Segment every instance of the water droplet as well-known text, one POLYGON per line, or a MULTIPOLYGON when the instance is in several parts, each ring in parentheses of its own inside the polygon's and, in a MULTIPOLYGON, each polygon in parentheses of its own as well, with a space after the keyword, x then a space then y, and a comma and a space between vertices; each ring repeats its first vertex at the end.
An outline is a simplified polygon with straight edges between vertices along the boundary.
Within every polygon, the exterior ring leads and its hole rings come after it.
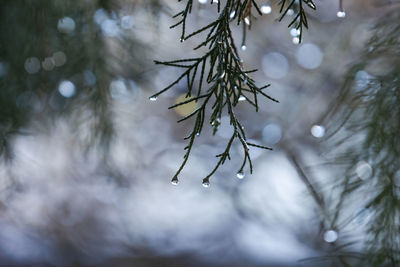
POLYGON ((152 96, 148 99, 151 101, 156 101, 157 100, 157 96, 152 96))
POLYGON ((246 77, 243 81, 244 84, 247 84, 248 81, 246 77))
POLYGON ((179 181, 177 177, 175 177, 171 180, 171 184, 176 186, 177 184, 178 186, 179 181))
POLYGON ((225 75, 225 71, 224 71, 220 74, 219 78, 222 79, 223 79, 225 75))
POLYGON ((244 22, 248 25, 250 25, 250 18, 249 17, 245 17, 244 20, 244 22))
POLYGON ((245 176, 243 171, 239 171, 236 175, 237 178, 239 179, 243 179, 245 176))
POLYGON ((133 16, 123 16, 121 19, 121 28, 125 29, 127 30, 132 28, 134 24, 134 20, 133 16))
POLYGON ((237 12, 233 11, 231 12, 229 17, 231 18, 229 19, 233 19, 235 17, 236 13, 237 12))
POLYGON ((292 39, 292 43, 297 45, 298 44, 300 43, 300 39, 297 37, 293 37, 292 39))
POLYGON ((242 51, 244 51, 248 48, 247 47, 246 45, 242 45, 241 48, 242 51))
POLYGON ((101 29, 104 35, 111 37, 116 37, 120 34, 120 30, 119 21, 115 20, 117 19, 111 18, 113 19, 107 19, 102 22, 100 26, 101 26, 101 29))
POLYGON ((67 60, 67 58, 64 52, 60 51, 53 53, 52 57, 54 61, 56 67, 59 67, 65 64, 67 60))
POLYGON ((261 8, 261 12, 264 14, 270 14, 272 11, 272 9, 270 5, 266 4, 264 4, 261 8))
POLYGON ((184 38, 180 38, 180 42, 184 42, 186 40, 184 38))
POLYGON ((302 45, 297 49, 296 56, 297 63, 302 67, 308 69, 315 69, 319 67, 322 63, 324 58, 324 52, 315 44, 311 43, 307 43, 302 45))
POLYGON ((75 95, 76 90, 75 86, 71 81, 65 80, 60 83, 58 89, 59 93, 66 98, 69 98, 75 95))
POLYGON ((197 134, 196 132, 196 136, 199 136, 200 135, 199 131, 197 134))
POLYGON ((287 16, 288 15, 290 16, 294 14, 294 10, 293 9, 289 9, 287 12, 287 16))
POLYGON ((40 62, 38 58, 34 57, 27 58, 24 64, 25 70, 30 74, 34 74, 38 72, 39 72, 40 68, 40 62))
POLYGON ((290 35, 294 37, 296 37, 300 35, 300 29, 292 28, 290 31, 290 35))
POLYGON ((221 87, 225 87, 226 85, 226 84, 223 80, 221 83, 221 87))
POLYGON ((202 185, 203 187, 208 188, 210 187, 210 183, 209 180, 203 180, 202 185))
POLYGON ((207 2, 207 0, 199 0, 197 1, 201 4, 206 4, 207 2))
POLYGON ((332 243, 336 241, 338 237, 338 233, 336 231, 332 230, 329 230, 324 233, 324 238, 325 242, 332 243))
POLYGON ((42 62, 42 68, 47 71, 49 71, 53 70, 55 66, 54 59, 52 57, 48 57, 43 61, 42 62))
POLYGON ((129 93, 129 88, 128 90, 127 85, 124 79, 116 79, 111 81, 109 91, 110 89, 110 94, 113 99, 117 99, 121 100, 122 99, 126 99, 127 94, 129 93))
POLYGON ((262 133, 262 138, 265 144, 268 145, 274 145, 278 143, 282 138, 283 132, 281 127, 280 124, 274 122, 270 122, 272 123, 269 123, 263 128, 262 133))
POLYGON ((323 126, 319 125, 313 125, 311 129, 311 133, 314 137, 318 138, 322 138, 325 134, 325 128, 323 126))
POLYGON ((218 123, 222 122, 221 121, 221 120, 218 116, 218 119, 217 117, 215 121, 218 123))
POLYGON ((59 20, 57 26, 58 30, 63 33, 72 33, 75 29, 76 25, 74 20, 72 18, 68 17, 64 17, 59 20))
POLYGON ((346 12, 343 10, 341 10, 337 12, 337 17, 340 18, 344 18, 346 16, 346 12))
POLYGON ((238 101, 244 101, 247 99, 245 97, 241 95, 240 97, 239 95, 238 101))
POLYGON ((367 179, 371 177, 373 172, 372 167, 368 163, 364 161, 361 161, 357 163, 356 168, 356 173, 358 177, 362 180, 363 180, 367 179))

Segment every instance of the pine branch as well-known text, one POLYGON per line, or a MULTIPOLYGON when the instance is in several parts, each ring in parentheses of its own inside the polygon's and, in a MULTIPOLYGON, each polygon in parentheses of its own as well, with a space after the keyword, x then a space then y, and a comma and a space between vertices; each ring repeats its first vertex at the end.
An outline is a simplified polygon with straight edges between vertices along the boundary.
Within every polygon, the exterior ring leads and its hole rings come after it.
POLYGON ((192 102, 201 102, 200 107, 192 113, 177 122, 193 118, 194 122, 193 131, 184 139, 188 140, 188 144, 185 148, 186 152, 182 163, 172 180, 173 185, 178 183, 178 177, 186 164, 190 155, 195 140, 201 133, 206 119, 212 125, 214 135, 217 132, 223 111, 227 111, 230 118, 230 123, 234 131, 223 152, 217 156, 219 159, 216 165, 203 180, 203 185, 208 187, 210 178, 227 159, 231 160, 230 153, 232 144, 236 140, 240 143, 244 152, 244 159, 237 173, 242 173, 247 163, 251 174, 253 167, 249 152, 249 146, 271 150, 271 148, 247 142, 246 135, 240 122, 233 111, 239 102, 244 100, 254 106, 258 112, 258 96, 261 95, 274 102, 279 102, 262 91, 269 85, 258 87, 255 82, 248 74, 257 70, 245 70, 234 41, 230 23, 238 17, 238 24, 243 23, 247 17, 251 16, 252 6, 259 12, 259 8, 254 1, 227 0, 222 8, 219 0, 218 7, 219 15, 217 19, 190 34, 186 34, 186 20, 192 9, 192 1, 188 0, 184 9, 174 17, 182 16, 181 20, 171 27, 182 25, 181 42, 199 34, 206 33, 206 39, 193 49, 197 50, 202 47, 207 47, 208 51, 199 57, 161 62, 155 60, 156 64, 185 69, 178 78, 163 89, 149 98, 154 100, 161 94, 169 90, 183 79, 187 80, 187 95, 189 99, 171 106, 173 108, 192 102), (205 112, 210 109, 211 113, 209 119, 205 118, 205 112), (202 92, 204 84, 208 85, 206 92, 202 92), (192 98, 193 94, 198 96, 192 98))
POLYGON ((291 21, 288 26, 288 29, 292 27, 298 30, 299 30, 299 42, 303 41, 302 40, 303 32, 303 27, 307 29, 308 29, 308 22, 306 13, 304 8, 304 4, 308 6, 310 8, 314 10, 316 9, 316 7, 315 3, 311 0, 280 0, 279 4, 280 8, 281 18, 280 16, 279 21, 280 21, 284 20, 282 19, 287 16, 289 11, 292 11, 294 17, 291 21))

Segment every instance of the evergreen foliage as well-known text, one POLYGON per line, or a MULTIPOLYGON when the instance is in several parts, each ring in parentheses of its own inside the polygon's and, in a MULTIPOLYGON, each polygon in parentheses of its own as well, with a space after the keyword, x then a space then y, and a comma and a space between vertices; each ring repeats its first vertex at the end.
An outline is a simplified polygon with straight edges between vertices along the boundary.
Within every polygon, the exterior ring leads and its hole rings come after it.
MULTIPOLYGON (((209 121, 213 128, 213 134, 217 132, 224 109, 229 113, 230 124, 234 130, 228 142, 224 151, 216 156, 219 160, 214 168, 203 180, 203 185, 208 187, 210 178, 225 161, 230 158, 230 151, 235 138, 241 143, 244 154, 242 163, 238 170, 238 175, 243 175, 244 168, 248 163, 250 174, 254 170, 249 152, 249 146, 270 150, 272 148, 248 142, 243 126, 235 114, 234 110, 239 101, 244 100, 253 106, 258 112, 258 95, 261 95, 274 102, 279 102, 263 91, 270 86, 269 84, 259 87, 249 75, 258 70, 245 70, 232 34, 231 23, 235 21, 238 26, 242 23, 245 37, 246 25, 250 28, 253 15, 253 8, 259 15, 263 15, 255 0, 228 0, 222 4, 218 0, 216 4, 219 15, 217 19, 190 34, 186 34, 186 23, 188 15, 192 12, 193 0, 187 0, 185 8, 173 17, 181 19, 170 28, 181 26, 181 42, 199 34, 207 32, 205 39, 193 49, 197 50, 205 46, 209 50, 202 56, 195 58, 189 58, 163 62, 155 61, 156 64, 185 69, 183 73, 172 83, 157 93, 151 96, 149 100, 156 100, 159 95, 170 89, 183 79, 187 80, 187 100, 171 106, 170 109, 192 102, 201 102, 200 106, 192 113, 177 122, 181 122, 190 118, 194 118, 193 131, 184 139, 189 140, 182 164, 172 179, 172 183, 176 185, 178 181, 178 176, 186 164, 197 136, 202 132, 205 121, 209 121), (207 109, 212 110, 209 120, 205 118, 207 109), (206 91, 202 90, 203 84, 207 86, 206 91)), ((315 5, 311 0, 289 1, 284 0, 279 2, 281 15, 280 20, 282 20, 290 9, 296 10, 296 14, 288 27, 294 26, 300 31, 300 41, 302 34, 303 26, 307 28, 308 24, 303 3, 315 10, 315 5)), ((244 40, 242 46, 246 44, 244 40)))
POLYGON ((400 161, 400 144, 397 137, 400 126, 400 80, 400 27, 398 23, 400 19, 400 9, 396 7, 386 15, 380 18, 372 30, 372 36, 358 62, 354 64, 349 71, 339 95, 326 119, 326 123, 333 126, 336 122, 339 126, 332 132, 327 145, 335 147, 339 150, 332 162, 343 167, 343 177, 335 177, 335 185, 340 192, 340 197, 332 215, 331 227, 340 231, 349 223, 355 220, 364 220, 367 225, 366 230, 367 237, 361 263, 373 266, 400 266, 400 260, 400 161), (365 198, 361 206, 352 204, 355 195, 360 199, 365 198), (353 214, 348 219, 348 210, 350 206, 353 214))

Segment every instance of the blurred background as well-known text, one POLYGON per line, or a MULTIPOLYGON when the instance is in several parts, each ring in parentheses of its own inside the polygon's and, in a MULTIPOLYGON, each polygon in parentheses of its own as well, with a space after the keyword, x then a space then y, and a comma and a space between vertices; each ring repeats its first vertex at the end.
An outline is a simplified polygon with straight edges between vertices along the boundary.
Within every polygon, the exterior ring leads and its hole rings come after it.
MULTIPOLYGON (((341 11, 337 0, 316 0, 317 11, 307 10, 310 29, 305 31, 302 43, 298 43, 298 32, 287 27, 291 15, 278 23, 279 9, 275 1, 257 1, 262 7, 263 16, 254 18, 251 31, 247 32, 247 45, 240 50, 246 69, 260 69, 252 76, 258 84, 272 83, 267 93, 278 100, 280 104, 262 99, 258 113, 244 101, 238 105, 236 113, 243 123, 249 138, 260 144, 273 147, 274 151, 250 149, 255 169, 253 174, 245 173, 244 179, 237 179, 236 174, 242 158, 240 147, 233 149, 232 160, 226 163, 211 179, 210 188, 201 187, 202 178, 217 164, 216 155, 222 152, 232 132, 228 117, 222 117, 220 129, 213 138, 210 126, 197 140, 188 164, 181 175, 179 186, 173 186, 170 182, 181 162, 186 144, 183 139, 192 128, 191 122, 175 123, 183 116, 188 115, 195 107, 187 105, 174 111, 166 109, 186 94, 184 81, 152 102, 147 97, 162 89, 180 75, 180 70, 154 65, 153 60, 173 60, 200 54, 191 49, 202 40, 198 37, 180 43, 180 29, 168 29, 176 21, 171 16, 184 8, 184 3, 171 0, 149 0, 15 1, 0 1, 0 133, 1 137, 0 200, 0 265, 65 266, 339 266, 340 259, 332 258, 323 263, 305 259, 322 256, 350 240, 361 241, 352 247, 353 252, 362 248, 364 221, 353 221, 340 231, 328 227, 324 218, 331 200, 337 199, 338 194, 330 185, 339 170, 328 164, 321 143, 329 129, 322 119, 336 96, 350 64, 357 60, 371 34, 370 29, 374 22, 390 8, 389 1, 345 0, 341 11)), ((217 17, 216 7, 207 1, 196 1, 187 26, 189 32, 205 25, 217 17)), ((237 44, 241 43, 241 27, 233 26, 237 44)), ((361 72, 357 77, 360 83, 368 79, 368 72, 361 72)), ((365 164, 358 169, 363 176, 370 169, 365 164)))

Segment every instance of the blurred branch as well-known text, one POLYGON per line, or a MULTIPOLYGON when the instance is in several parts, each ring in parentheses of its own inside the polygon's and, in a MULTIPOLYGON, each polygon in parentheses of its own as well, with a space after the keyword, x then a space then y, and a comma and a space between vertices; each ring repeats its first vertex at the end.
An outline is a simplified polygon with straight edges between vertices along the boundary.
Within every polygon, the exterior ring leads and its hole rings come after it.
MULTIPOLYGON (((366 230, 368 238, 365 244, 365 256, 363 260, 374 266, 400 266, 400 242, 398 238, 399 228, 398 217, 400 213, 399 191, 400 181, 400 146, 397 140, 397 134, 400 130, 400 110, 399 106, 400 96, 400 27, 398 23, 400 19, 400 10, 396 8, 378 20, 373 30, 373 34, 358 62, 352 66, 341 90, 340 94, 326 119, 327 123, 337 120, 341 121, 340 126, 332 135, 346 152, 340 156, 336 155, 336 160, 342 162, 347 160, 347 167, 343 169, 343 177, 340 181, 340 198, 335 211, 333 223, 338 227, 344 225, 339 223, 341 213, 349 208, 347 204, 355 195, 360 199, 364 199, 362 208, 370 214, 369 225, 366 230)), ((352 219, 357 218, 361 214, 356 214, 352 219)))
POLYGON ((322 213, 326 215, 326 211, 325 202, 322 196, 320 195, 315 187, 315 181, 311 182, 307 175, 305 173, 302 167, 305 165, 301 163, 301 159, 292 151, 292 149, 285 148, 284 150, 289 160, 293 165, 298 174, 302 181, 305 185, 315 201, 322 213))

